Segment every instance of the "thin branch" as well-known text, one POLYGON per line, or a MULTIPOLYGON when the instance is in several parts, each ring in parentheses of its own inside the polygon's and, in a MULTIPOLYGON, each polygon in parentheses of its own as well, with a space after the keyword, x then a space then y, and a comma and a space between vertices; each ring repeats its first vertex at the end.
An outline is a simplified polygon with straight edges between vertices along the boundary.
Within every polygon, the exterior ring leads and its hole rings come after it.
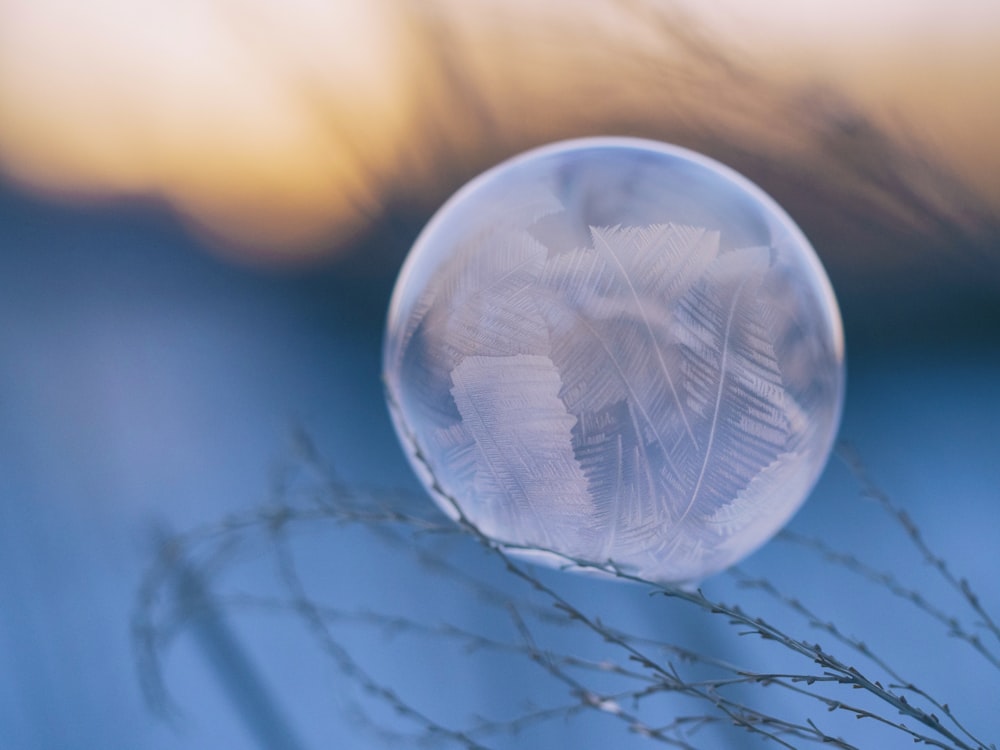
POLYGON ((832 548, 820 539, 803 535, 786 528, 778 534, 776 540, 791 543, 820 555, 823 559, 880 587, 897 597, 910 603, 915 607, 943 625, 946 629, 947 635, 966 642, 991 665, 1000 671, 1000 658, 990 650, 977 634, 969 632, 958 619, 932 604, 919 590, 903 585, 893 573, 871 567, 852 554, 841 552, 832 548))
POLYGON ((991 615, 987 612, 978 596, 967 579, 957 577, 951 570, 946 561, 931 548, 919 528, 906 511, 895 504, 888 495, 872 479, 866 466, 853 446, 843 442, 838 448, 837 453, 861 484, 864 496, 873 500, 900 526, 927 563, 932 566, 947 583, 962 596, 968 605, 981 619, 981 624, 1000 642, 1000 627, 991 615))

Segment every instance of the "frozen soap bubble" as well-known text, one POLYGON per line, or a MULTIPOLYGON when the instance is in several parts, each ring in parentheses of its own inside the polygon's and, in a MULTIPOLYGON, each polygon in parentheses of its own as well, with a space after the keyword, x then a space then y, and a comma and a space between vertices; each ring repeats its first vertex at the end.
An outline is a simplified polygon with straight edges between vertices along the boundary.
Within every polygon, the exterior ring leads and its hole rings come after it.
POLYGON ((661 582, 692 582, 726 568, 763 544, 791 517, 814 485, 831 451, 843 401, 844 347, 838 308, 828 279, 808 241, 781 208, 753 184, 721 164, 682 148, 636 139, 598 138, 565 142, 525 153, 490 170, 459 190, 428 224, 405 262, 390 305, 384 353, 385 380, 393 419, 414 467, 445 512, 464 516, 490 538, 513 545, 535 547, 593 563, 613 562, 624 569, 661 582))

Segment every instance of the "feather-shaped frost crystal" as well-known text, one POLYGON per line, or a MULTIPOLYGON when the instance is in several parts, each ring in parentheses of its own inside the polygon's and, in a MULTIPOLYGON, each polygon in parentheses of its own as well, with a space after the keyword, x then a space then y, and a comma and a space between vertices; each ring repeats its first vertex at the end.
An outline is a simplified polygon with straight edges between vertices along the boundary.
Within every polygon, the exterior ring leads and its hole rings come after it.
POLYGON ((533 548, 599 564, 612 561, 621 568, 664 582, 693 582, 731 565, 766 542, 802 504, 826 463, 839 422, 844 386, 844 346, 839 314, 829 281, 808 241, 779 206, 747 180, 709 158, 650 140, 600 138, 565 142, 530 152, 492 169, 459 191, 436 215, 416 243, 402 271, 390 307, 384 353, 385 380, 392 418, 413 465, 444 512, 464 517, 489 536, 516 549, 533 548))

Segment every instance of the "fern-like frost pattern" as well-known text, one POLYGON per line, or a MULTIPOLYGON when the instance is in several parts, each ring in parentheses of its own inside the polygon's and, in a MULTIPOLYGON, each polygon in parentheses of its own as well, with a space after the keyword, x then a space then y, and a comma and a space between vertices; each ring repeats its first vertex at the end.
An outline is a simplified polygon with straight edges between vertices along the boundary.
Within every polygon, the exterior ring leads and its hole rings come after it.
POLYGON ((462 515, 497 540, 519 547, 537 547, 593 562, 613 562, 659 580, 693 581, 730 564, 761 544, 789 518, 811 487, 828 452, 839 411, 842 352, 832 328, 811 332, 819 314, 799 288, 813 282, 780 241, 744 242, 749 232, 673 221, 578 225, 581 208, 572 210, 537 191, 522 198, 532 207, 525 221, 463 235, 451 256, 445 255, 399 325, 402 333, 387 346, 387 382, 395 416, 434 481, 440 504, 453 515, 462 515))
POLYGON ((510 535, 525 543, 543 547, 585 552, 578 538, 593 528, 589 518, 592 506, 585 476, 573 452, 572 431, 577 421, 559 397, 560 376, 553 362, 546 356, 521 354, 510 356, 469 356, 452 371, 452 392, 475 455, 475 470, 472 488, 487 512, 481 522, 485 530, 510 535))

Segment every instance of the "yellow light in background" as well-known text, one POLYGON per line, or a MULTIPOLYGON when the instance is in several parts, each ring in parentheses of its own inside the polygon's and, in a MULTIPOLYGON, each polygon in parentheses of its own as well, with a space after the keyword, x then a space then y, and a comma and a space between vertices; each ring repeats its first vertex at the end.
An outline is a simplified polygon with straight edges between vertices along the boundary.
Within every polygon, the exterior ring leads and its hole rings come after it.
POLYGON ((13 175, 41 189, 92 194, 149 193, 161 195, 221 240, 257 254, 301 253, 329 248, 364 226, 378 207, 373 198, 394 161, 408 99, 403 81, 405 46, 396 19, 373 0, 298 0, 282 3, 265 0, 93 0, 85 4, 69 0, 0 0, 0 163, 13 175))
POLYGON ((646 0, 126 0, 0 0, 0 168, 25 183, 46 191, 91 195, 150 195, 162 197, 221 248, 244 257, 299 260, 337 252, 379 215, 389 195, 428 209, 470 174, 516 151, 556 138, 609 132, 657 136, 703 150, 755 154, 763 162, 800 160, 822 146, 788 119, 774 123, 775 110, 766 95, 823 85, 840 92, 896 135, 901 123, 1000 211, 1000 151, 993 145, 1000 128, 1000 97, 995 96, 1000 66, 1000 4, 992 0, 871 0, 852 2, 720 0, 714 4, 646 0))
POLYGON ((824 0, 771 0, 762 4, 741 0, 720 0, 700 6, 697 13, 716 33, 720 42, 737 51, 754 69, 797 86, 822 85, 848 94, 864 111, 922 141, 994 206, 1000 208, 1000 149, 994 145, 1000 128, 1000 3, 995 0, 847 0, 835 3, 824 0))

